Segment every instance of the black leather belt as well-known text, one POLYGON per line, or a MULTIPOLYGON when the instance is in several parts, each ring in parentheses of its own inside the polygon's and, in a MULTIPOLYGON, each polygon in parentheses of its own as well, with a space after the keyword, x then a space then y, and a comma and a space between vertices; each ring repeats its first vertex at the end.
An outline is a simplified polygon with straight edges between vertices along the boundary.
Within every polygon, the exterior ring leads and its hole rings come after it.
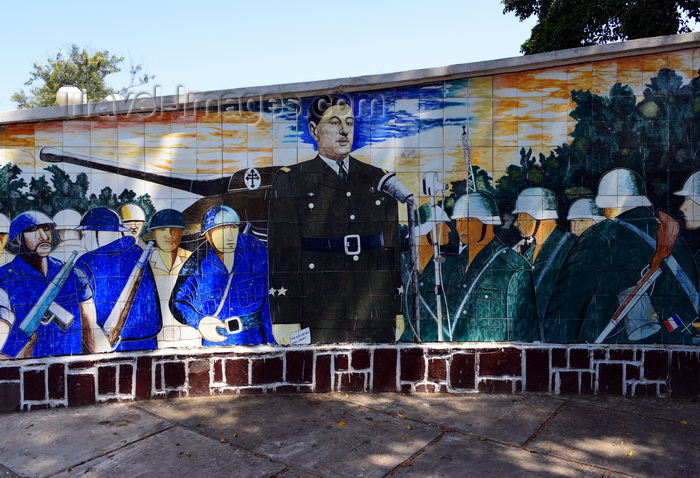
POLYGON ((321 252, 344 253, 350 256, 359 255, 362 250, 373 250, 384 246, 383 233, 373 235, 363 236, 356 234, 351 234, 338 238, 301 238, 301 245, 302 251, 309 252, 321 252))
POLYGON ((223 320, 226 327, 216 327, 224 335, 229 335, 262 327, 261 313, 258 310, 256 313, 238 317, 231 317, 223 320))

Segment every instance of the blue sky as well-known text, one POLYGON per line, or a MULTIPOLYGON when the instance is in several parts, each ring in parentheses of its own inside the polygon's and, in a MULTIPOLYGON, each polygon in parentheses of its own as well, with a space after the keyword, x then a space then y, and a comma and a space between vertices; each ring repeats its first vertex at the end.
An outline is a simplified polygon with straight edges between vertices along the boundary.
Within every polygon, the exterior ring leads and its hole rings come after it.
MULTIPOLYGON (((5 20, 0 31, 3 65, 0 81, 0 110, 16 109, 9 97, 27 82, 33 62, 44 63, 62 47, 73 43, 122 55, 144 65, 157 78, 144 89, 152 94, 157 84, 157 94, 176 94, 179 84, 187 91, 204 91, 376 74, 519 56, 519 47, 529 36, 534 19, 520 23, 514 15, 502 13, 503 7, 499 0, 356 0, 351 2, 306 0, 301 2, 279 1, 199 1, 162 0, 105 2, 65 0, 59 3, 31 5, 25 2, 3 2, 2 15, 5 20)), ((128 82, 128 75, 120 73, 108 76, 108 84, 119 88, 128 82)))
MULTIPOLYGON (((2 15, 6 20, 0 30, 3 64, 0 80, 0 110, 16 109, 9 97, 27 82, 33 62, 44 63, 62 47, 74 43, 112 52, 142 63, 156 78, 145 90, 152 93, 154 85, 159 85, 159 94, 175 94, 179 85, 192 92, 376 74, 519 56, 519 46, 528 37, 535 20, 520 23, 512 14, 504 15, 499 0, 366 1, 341 2, 237 1, 146 1, 94 2, 65 0, 59 3, 30 6, 25 2, 3 2, 2 15)), ((116 74, 108 77, 108 84, 118 88, 128 81, 127 75, 116 74)))

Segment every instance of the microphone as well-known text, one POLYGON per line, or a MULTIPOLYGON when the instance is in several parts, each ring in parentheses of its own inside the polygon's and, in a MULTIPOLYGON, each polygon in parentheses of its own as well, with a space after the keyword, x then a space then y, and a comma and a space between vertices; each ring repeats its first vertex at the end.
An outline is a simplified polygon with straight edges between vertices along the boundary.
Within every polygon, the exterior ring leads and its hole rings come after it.
POLYGON ((380 180, 378 184, 378 189, 383 192, 391 196, 401 203, 405 203, 413 196, 413 192, 396 177, 396 173, 391 172, 384 175, 380 180))

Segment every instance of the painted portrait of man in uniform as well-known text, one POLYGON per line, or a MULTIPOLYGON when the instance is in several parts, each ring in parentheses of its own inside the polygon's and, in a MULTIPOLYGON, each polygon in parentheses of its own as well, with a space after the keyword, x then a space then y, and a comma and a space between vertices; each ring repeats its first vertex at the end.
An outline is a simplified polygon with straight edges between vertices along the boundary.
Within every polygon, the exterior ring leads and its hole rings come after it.
POLYGON ((317 145, 318 153, 314 158, 279 170, 274 177, 270 203, 268 247, 270 258, 271 306, 276 337, 279 343, 289 343, 291 334, 309 328, 311 343, 358 342, 392 342, 395 338, 396 317, 400 310, 398 291, 401 284, 398 231, 398 206, 396 200, 379 190, 379 183, 386 172, 351 156, 356 118, 350 99, 327 95, 314 99, 308 109, 308 132, 317 145))

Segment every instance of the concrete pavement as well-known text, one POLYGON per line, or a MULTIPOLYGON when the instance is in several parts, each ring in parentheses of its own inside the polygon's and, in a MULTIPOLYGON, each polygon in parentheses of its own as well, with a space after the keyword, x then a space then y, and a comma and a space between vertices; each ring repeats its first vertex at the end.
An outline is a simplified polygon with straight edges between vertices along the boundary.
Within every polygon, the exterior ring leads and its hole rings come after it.
POLYGON ((676 400, 595 397, 571 398, 531 395, 275 394, 108 404, 74 409, 55 409, 0 415, 0 477, 158 477, 295 477, 472 476, 651 476, 700 477, 700 403, 676 400))

